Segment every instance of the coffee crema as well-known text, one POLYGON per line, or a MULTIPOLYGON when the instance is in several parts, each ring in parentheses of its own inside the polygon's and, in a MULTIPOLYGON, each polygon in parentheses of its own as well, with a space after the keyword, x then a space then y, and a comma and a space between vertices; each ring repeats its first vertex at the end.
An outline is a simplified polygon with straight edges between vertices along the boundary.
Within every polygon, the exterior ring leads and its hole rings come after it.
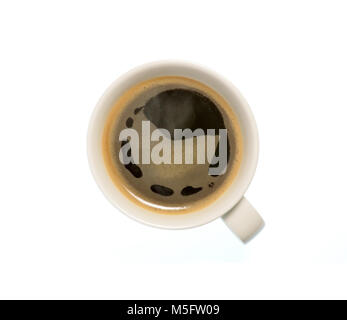
POLYGON ((157 213, 176 214, 190 213, 205 207, 214 202, 230 185, 237 175, 240 167, 243 153, 243 142, 240 126, 237 118, 229 105, 216 91, 202 83, 189 78, 174 76, 165 76, 151 79, 137 84, 125 91, 118 99, 108 115, 104 129, 102 140, 102 149, 105 166, 110 177, 116 187, 130 200, 141 207, 157 213), (182 149, 181 162, 177 162, 176 144, 178 140, 176 133, 177 129, 184 130, 189 129, 200 134, 188 138, 184 136, 181 142, 182 149), (219 144, 222 130, 227 131, 226 154, 225 166, 221 166, 221 162, 206 161, 202 163, 201 159, 221 159, 219 144), (169 161, 158 164, 151 161, 144 161, 143 156, 167 144, 166 155, 163 148, 157 154, 169 161), (139 137, 137 145, 132 138, 122 137, 125 128, 136 131, 139 137), (208 154, 208 148, 203 148, 208 140, 212 139, 216 147, 208 154), (156 129, 162 132, 162 137, 153 140, 156 129), (211 129, 215 130, 216 135, 211 137, 211 129), (125 157, 132 161, 124 162, 125 157), (192 149, 187 148, 189 142, 192 149), (148 131, 144 131, 145 124, 148 131), (211 175, 212 168, 215 173, 211 175))

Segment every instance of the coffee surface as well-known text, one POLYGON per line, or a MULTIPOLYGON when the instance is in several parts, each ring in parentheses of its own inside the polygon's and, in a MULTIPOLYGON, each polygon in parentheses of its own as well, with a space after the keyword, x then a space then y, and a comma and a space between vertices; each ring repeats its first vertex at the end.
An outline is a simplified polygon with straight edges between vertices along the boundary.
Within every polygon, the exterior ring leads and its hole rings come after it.
POLYGON ((144 113, 147 119, 151 121, 157 128, 162 128, 167 129, 170 133, 171 137, 174 137, 174 129, 184 129, 188 128, 192 130, 201 129, 207 134, 207 129, 221 129, 225 128, 223 117, 215 103, 199 92, 187 89, 173 89, 169 90, 166 90, 152 97, 144 106, 144 113))
POLYGON ((102 148, 106 167, 115 185, 131 200, 141 206, 159 213, 168 213, 175 214, 191 212, 209 204, 222 194, 236 176, 242 159, 242 140, 241 131, 236 117, 230 107, 220 95, 206 85, 191 79, 180 77, 162 77, 152 79, 136 85, 125 92, 118 100, 109 115, 105 127, 102 148), (206 146, 207 136, 214 140, 215 149, 211 155, 213 159, 218 155, 219 129, 227 129, 227 157, 226 168, 224 174, 209 175, 209 168, 219 164, 211 164, 207 161, 198 164, 199 153, 203 150, 205 159, 209 159, 207 148, 200 148, 202 144, 206 146), (144 151, 152 150, 158 147, 158 143, 163 145, 169 144, 171 163, 143 163, 141 156, 144 151), (201 129, 197 135, 186 136, 182 142, 182 164, 175 163, 175 140, 179 139, 175 134, 175 129, 188 129, 192 130, 201 129), (159 141, 148 141, 145 145, 141 143, 144 139, 143 124, 146 120, 149 125, 149 131, 152 135, 154 130, 159 129, 162 135, 159 141), (139 142, 136 146, 131 139, 118 139, 123 129, 132 129, 138 133, 139 142), (138 145, 139 162, 134 161, 134 149, 138 145), (124 164, 125 157, 133 159, 130 163, 124 164), (185 163, 186 157, 191 158, 193 163, 185 163), (193 148, 188 150, 184 147, 189 143, 193 148), (214 129, 216 135, 211 135, 210 129, 214 129))

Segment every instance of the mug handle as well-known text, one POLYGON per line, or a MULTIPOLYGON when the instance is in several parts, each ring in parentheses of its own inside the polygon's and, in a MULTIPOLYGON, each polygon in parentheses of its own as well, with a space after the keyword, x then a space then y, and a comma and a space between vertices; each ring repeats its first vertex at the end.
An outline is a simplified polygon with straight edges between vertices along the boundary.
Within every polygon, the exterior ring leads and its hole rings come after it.
POLYGON ((232 209, 222 216, 223 220, 230 229, 245 243, 252 239, 257 233, 261 231, 265 224, 262 218, 259 214, 248 201, 248 200, 243 197, 232 209))

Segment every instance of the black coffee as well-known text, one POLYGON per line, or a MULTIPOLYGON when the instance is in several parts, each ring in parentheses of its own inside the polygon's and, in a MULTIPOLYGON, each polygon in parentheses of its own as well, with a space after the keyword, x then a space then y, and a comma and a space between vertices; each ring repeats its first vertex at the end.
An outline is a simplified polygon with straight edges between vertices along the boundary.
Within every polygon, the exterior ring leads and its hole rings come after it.
POLYGON ((242 138, 238 122, 229 105, 212 89, 194 80, 180 77, 164 77, 150 80, 137 85, 125 92, 117 102, 109 116, 105 128, 103 139, 103 150, 106 167, 115 185, 133 201, 142 206, 160 213, 187 213, 207 205, 216 199, 233 180, 238 171, 242 155, 242 138), (225 162, 218 161, 220 148, 222 130, 226 131, 225 148, 225 162), (123 129, 130 129, 138 133, 138 139, 131 136, 121 139, 122 132, 129 132, 123 129), (208 157, 207 141, 214 141, 213 148, 208 157), (181 163, 179 159, 176 150, 182 150, 181 163), (153 158, 157 153, 159 161, 153 158))

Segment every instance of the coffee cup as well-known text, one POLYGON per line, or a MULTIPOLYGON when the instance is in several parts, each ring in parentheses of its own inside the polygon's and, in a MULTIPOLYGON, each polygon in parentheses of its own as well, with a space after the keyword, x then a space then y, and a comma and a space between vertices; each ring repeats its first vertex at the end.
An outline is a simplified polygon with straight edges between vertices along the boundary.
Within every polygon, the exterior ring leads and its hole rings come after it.
MULTIPOLYGON (((129 217, 137 221, 153 227, 172 229, 182 229, 200 226, 221 217, 228 227, 244 242, 248 241, 261 230, 265 222, 244 196, 254 174, 258 158, 258 133, 253 115, 246 101, 238 90, 226 79, 209 69, 192 63, 177 61, 159 61, 146 64, 133 69, 114 81, 102 96, 93 111, 88 128, 87 149, 89 164, 96 182, 108 200, 117 208, 129 217), (205 92, 211 91, 214 97, 218 97, 230 110, 231 114, 237 118, 237 124, 239 132, 242 137, 242 153, 232 181, 218 193, 211 193, 207 201, 203 201, 199 197, 199 206, 194 205, 192 210, 172 210, 168 213, 165 207, 166 202, 172 201, 173 197, 166 197, 160 198, 161 195, 152 195, 160 199, 154 209, 147 205, 145 200, 141 203, 135 193, 134 198, 125 195, 123 181, 112 176, 105 160, 105 154, 103 145, 105 137, 105 126, 110 118, 110 114, 117 108, 117 103, 130 89, 139 84, 146 83, 152 79, 189 79, 189 83, 197 83, 196 88, 205 92)), ((180 202, 180 193, 173 189, 171 193, 177 194, 176 203, 180 202)), ((134 183, 136 189, 136 184, 143 183, 139 180, 134 183)), ((170 97, 175 96, 171 88, 170 97)), ((185 188, 186 192, 190 188, 194 188, 190 186, 185 188)), ((156 189, 152 186, 152 191, 156 193, 156 189)), ((182 198, 182 202, 187 202, 186 198, 182 198)), ((163 196, 171 196, 170 192, 163 196)), ((178 207, 171 205, 170 209, 178 207)), ((128 98, 133 98, 131 93, 128 98)), ((130 122, 133 123, 134 115, 130 122)), ((215 183, 209 183, 210 187, 215 183)), ((182 189, 181 194, 185 195, 182 189)))

